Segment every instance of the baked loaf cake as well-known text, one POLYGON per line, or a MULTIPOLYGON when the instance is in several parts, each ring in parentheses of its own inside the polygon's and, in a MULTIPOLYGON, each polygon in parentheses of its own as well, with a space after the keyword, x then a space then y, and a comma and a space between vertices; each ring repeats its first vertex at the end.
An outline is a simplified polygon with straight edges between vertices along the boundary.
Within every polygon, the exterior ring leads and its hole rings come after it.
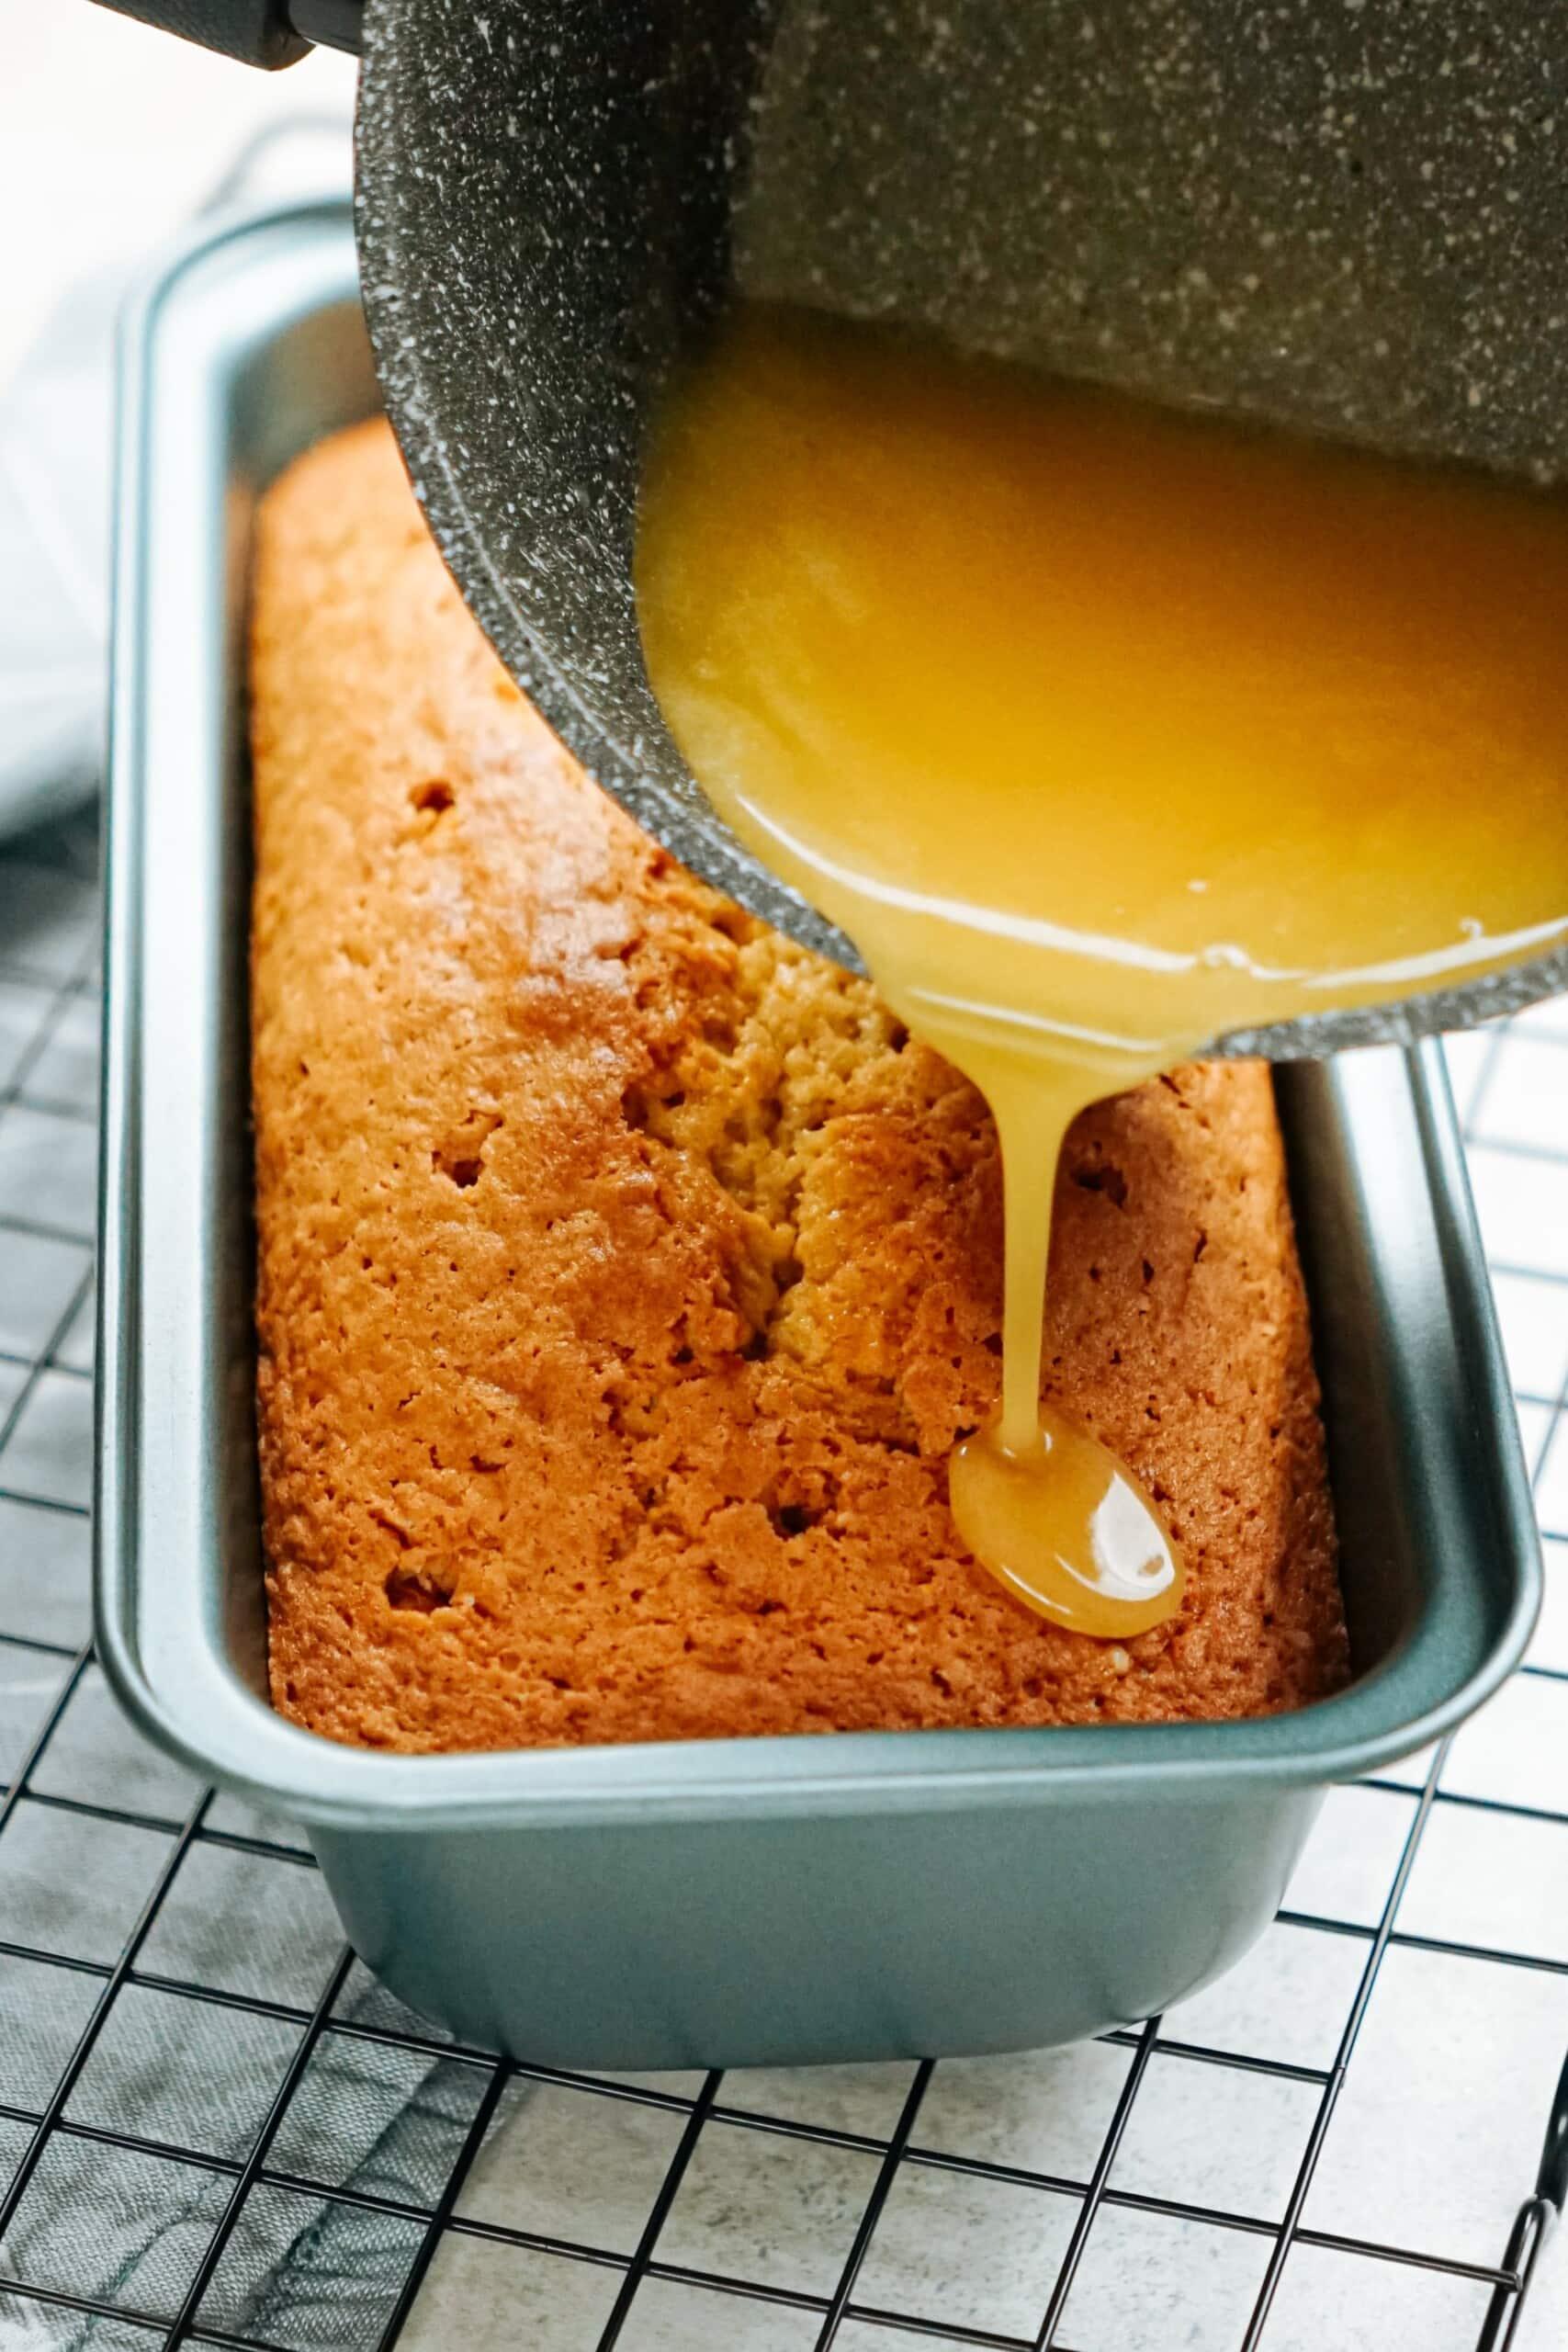
POLYGON ((462 605, 422 524, 385 427, 342 435, 299 461, 265 503, 255 584, 254 1053, 259 1242, 260 1433, 275 1702, 292 1719, 334 1739, 412 1751, 851 1728, 1236 1717, 1302 1705, 1340 1684, 1348 1667, 1317 1393, 1269 1074, 1260 1065, 1195 1066, 1095 1110, 1073 1128, 1059 1176, 1043 1385, 1129 1461, 1162 1502, 1190 1566, 1179 1616, 1121 1647, 1053 1629, 1011 1600, 962 1549, 945 1503, 948 1449, 994 1405, 999 1376, 1000 1198, 994 1131, 978 1096, 897 1023, 869 986, 803 951, 694 880, 592 786, 510 683, 462 605))

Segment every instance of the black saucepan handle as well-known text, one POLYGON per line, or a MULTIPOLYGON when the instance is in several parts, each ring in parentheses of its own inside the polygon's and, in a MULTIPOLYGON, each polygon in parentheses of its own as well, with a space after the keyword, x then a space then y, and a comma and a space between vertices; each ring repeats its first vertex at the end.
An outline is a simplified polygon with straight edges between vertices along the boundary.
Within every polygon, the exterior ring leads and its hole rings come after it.
POLYGON ((251 65, 272 71, 293 63, 313 45, 324 45, 358 53, 363 0, 100 0, 100 4, 251 65))

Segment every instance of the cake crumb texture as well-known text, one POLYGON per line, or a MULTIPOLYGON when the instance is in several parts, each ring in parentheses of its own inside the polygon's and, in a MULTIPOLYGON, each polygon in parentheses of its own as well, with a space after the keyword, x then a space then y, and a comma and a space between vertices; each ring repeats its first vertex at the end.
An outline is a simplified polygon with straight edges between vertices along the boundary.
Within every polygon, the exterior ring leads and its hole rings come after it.
POLYGON ((261 514, 253 632, 256 862, 253 1006, 259 1252, 259 1409, 274 1699, 287 1716, 338 1741, 412 1751, 858 1728, 1242 1717, 1302 1705, 1342 1683, 1348 1666, 1317 1392, 1269 1073, 1260 1064, 1190 1067, 1089 1113, 1072 1130, 1059 1173, 1043 1388, 1124 1456, 1158 1498, 1189 1564, 1180 1613, 1122 1646, 1066 1634, 1028 1613, 966 1555, 946 1507, 948 1449, 994 1407, 1000 1384, 1001 1204, 994 1130, 976 1092, 897 1023, 869 985, 795 946, 689 876, 589 782, 507 678, 463 606, 419 517, 388 430, 378 423, 339 435, 297 462, 261 514))

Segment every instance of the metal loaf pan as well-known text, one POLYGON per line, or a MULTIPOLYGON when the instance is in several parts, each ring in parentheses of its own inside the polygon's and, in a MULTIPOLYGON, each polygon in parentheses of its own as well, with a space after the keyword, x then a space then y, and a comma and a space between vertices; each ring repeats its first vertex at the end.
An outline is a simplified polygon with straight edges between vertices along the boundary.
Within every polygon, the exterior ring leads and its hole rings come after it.
POLYGON ((468 2038, 558 2064, 650 2067, 976 2052, 1058 2041, 1143 2018, 1233 1962, 1269 1919, 1327 1782, 1382 1765, 1448 1729, 1491 1691, 1520 1655, 1538 1601, 1535 1526, 1439 1057, 1385 1050, 1281 1070, 1279 1080, 1326 1406, 1358 1679, 1343 1695, 1287 1718, 1219 1724, 831 1736, 411 1758, 333 1746, 281 1721, 267 1707, 253 1419, 246 974, 248 824, 243 623, 255 498, 297 451, 377 406, 345 205, 231 221, 179 252, 131 320, 125 358, 113 733, 96 1604, 103 1660, 123 1703, 148 1734, 197 1771, 307 1827, 354 1944, 398 1994, 468 2038))

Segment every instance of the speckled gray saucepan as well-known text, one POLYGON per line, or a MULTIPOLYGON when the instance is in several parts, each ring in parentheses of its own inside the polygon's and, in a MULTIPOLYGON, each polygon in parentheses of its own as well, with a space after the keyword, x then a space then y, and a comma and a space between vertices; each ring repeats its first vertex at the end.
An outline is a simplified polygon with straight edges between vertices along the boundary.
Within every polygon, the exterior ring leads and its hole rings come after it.
MULTIPOLYGON (((1188 403, 1275 419, 1399 452, 1459 457, 1539 480, 1560 476, 1568 452, 1568 11, 1498 0, 367 0, 356 21, 353 0, 119 0, 119 4, 274 62, 310 34, 362 45, 357 215, 365 302, 385 398, 425 510, 461 587, 507 664, 598 778, 690 864, 801 939, 852 962, 850 945, 739 844, 705 800, 661 722, 642 664, 629 568, 642 434, 671 360, 734 291, 935 330, 953 341, 1188 403)), ((1285 1056, 1473 1021, 1568 982, 1568 953, 1394 1010, 1327 1014, 1226 1044, 1285 1056)))

